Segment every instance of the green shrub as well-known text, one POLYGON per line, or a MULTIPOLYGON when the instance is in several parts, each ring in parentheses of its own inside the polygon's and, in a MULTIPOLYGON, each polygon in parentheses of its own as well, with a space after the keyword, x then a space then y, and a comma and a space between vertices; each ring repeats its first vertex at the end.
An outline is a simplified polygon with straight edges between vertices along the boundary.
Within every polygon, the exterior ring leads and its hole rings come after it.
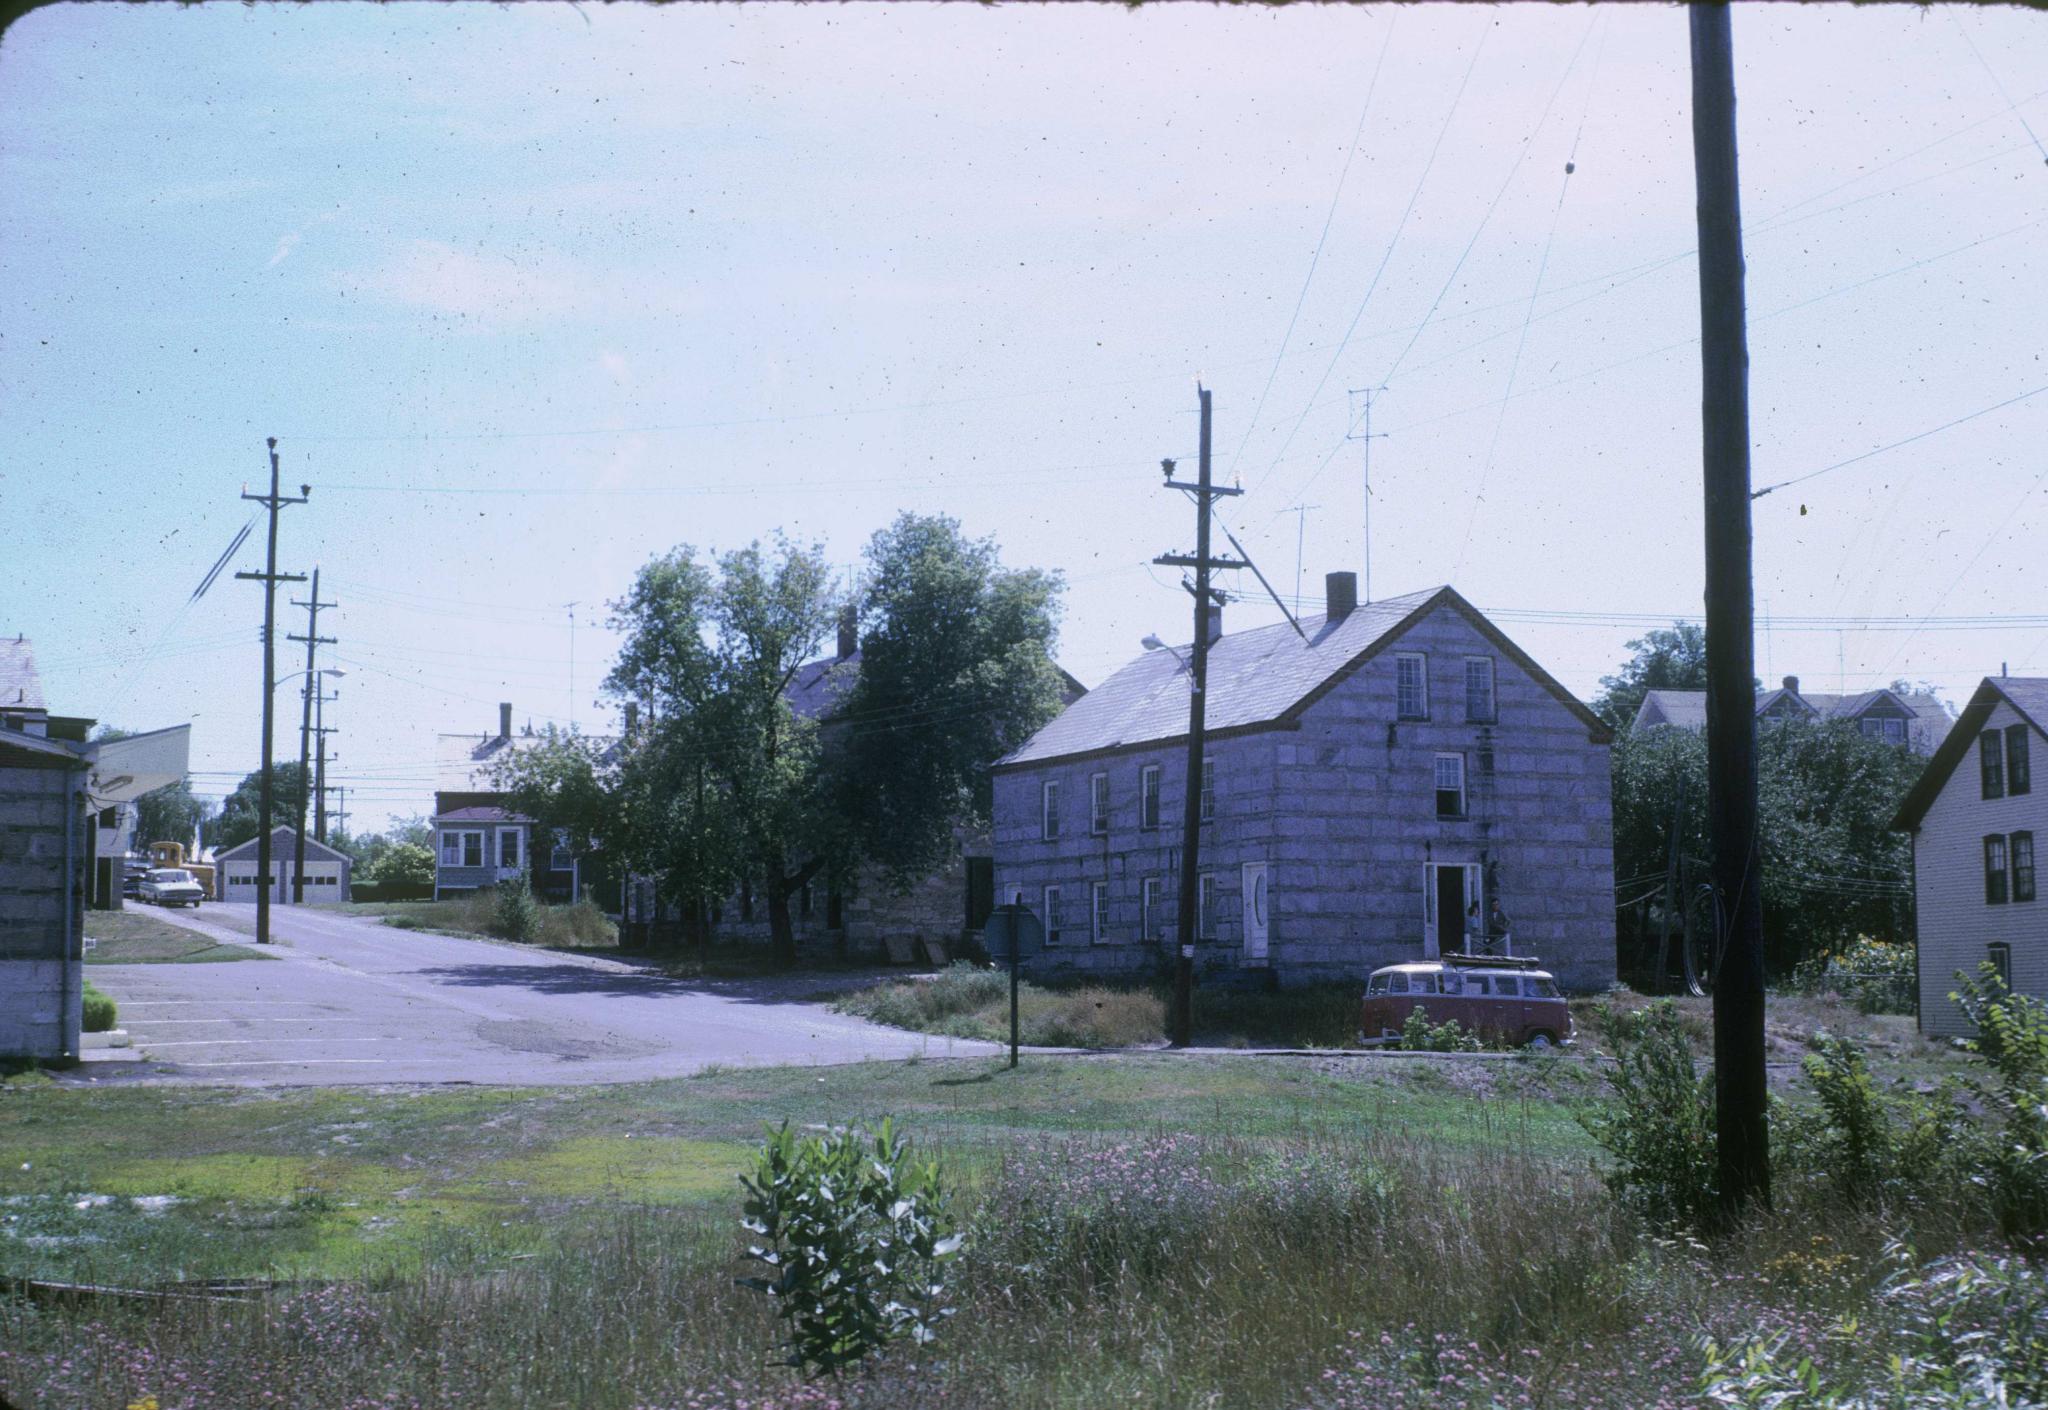
POLYGON ((117 1023, 117 1007, 114 1000, 96 987, 90 980, 85 980, 83 990, 82 1030, 89 1033, 113 1031, 117 1023))
POLYGON ((1410 1051, 1452 1052, 1478 1051, 1481 1046, 1477 1036, 1467 1031, 1455 1020, 1431 1026, 1424 1006, 1418 1005, 1411 1009, 1402 1029, 1400 1048, 1410 1051))
POLYGON ((1613 1161, 1603 1177, 1611 1190, 1653 1222, 1703 1229, 1716 1211, 1717 1179, 1714 1090, 1711 1072, 1696 1074, 1691 1049, 1675 1005, 1666 1000, 1609 1021, 1610 1038, 1616 1050, 1616 1066, 1608 1076, 1615 1102, 1606 1106, 1582 1106, 1577 1113, 1579 1122, 1613 1161))
POLYGON ((496 887, 488 927, 488 933, 510 940, 530 943, 539 937, 544 919, 544 908, 523 876, 496 887))
POLYGON ((374 884, 421 885, 432 887, 436 876, 436 859, 430 848, 418 843, 400 842, 384 850, 366 870, 364 880, 374 884))
POLYGON ((1845 948, 1802 965, 1795 976, 1794 988, 1805 992, 1836 994, 1848 999, 1864 1014, 1913 1014, 1917 1006, 1917 954, 1915 945, 1859 935, 1845 948))
POLYGON ((1789 1172, 1803 1171, 1826 1183, 1834 1195, 1852 1206, 1909 1201, 1947 1190, 1967 1165, 1973 1144, 1952 1096, 1890 1100, 1880 1094, 1860 1047, 1850 1040, 1822 1033, 1816 1035, 1816 1051, 1803 1059, 1802 1070, 1818 1104, 1809 1111, 1780 1104, 1774 1108, 1773 1150, 1789 1172))
POLYGON ((1976 1025, 1979 1035, 1965 1046, 1988 1061, 1997 1080, 1993 1086, 1976 1085, 1976 1092, 1999 1127, 1979 1179, 1988 1187, 2001 1231, 2011 1238, 2037 1241, 2048 1234, 2048 1007, 2030 996, 2012 993, 1994 967, 1986 963, 1974 980, 1958 976, 1963 988, 1952 996, 1976 1025))
POLYGON ((743 1227, 761 1239, 747 1254, 771 1272, 739 1281, 771 1297, 787 1331, 787 1363, 809 1374, 838 1373, 905 1337, 922 1344, 934 1339, 936 1324, 953 1311, 942 1306, 942 1264, 957 1252, 962 1237, 951 1232, 946 1194, 935 1162, 913 1160, 907 1142, 886 1118, 874 1135, 847 1127, 819 1136, 795 1137, 786 1123, 770 1133, 750 1177, 741 1177, 747 1194, 743 1227))
POLYGON ((538 934, 542 943, 565 947, 604 947, 617 945, 618 931, 616 924, 587 896, 571 904, 545 907, 538 934))

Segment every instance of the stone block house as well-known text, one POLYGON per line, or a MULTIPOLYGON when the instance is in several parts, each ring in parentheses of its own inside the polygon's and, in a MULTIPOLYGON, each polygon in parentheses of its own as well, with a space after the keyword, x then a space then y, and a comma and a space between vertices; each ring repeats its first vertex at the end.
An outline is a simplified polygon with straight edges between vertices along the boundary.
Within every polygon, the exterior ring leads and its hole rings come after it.
MULTIPOLYGON (((1601 989, 1616 976, 1608 730, 1597 717, 1450 587, 1357 606, 1354 575, 1330 574, 1323 616, 1227 634, 1213 613, 1207 708, 1207 753, 1196 804, 1202 811, 1197 965, 1207 981, 1286 985, 1363 977, 1376 966, 1462 949, 1468 907, 1502 903, 1516 953, 1540 956, 1570 989, 1601 989)), ((1125 666, 994 767, 995 890, 1002 901, 1027 904, 1045 925, 1048 945, 1034 964, 1054 974, 1138 977, 1167 970, 1174 950, 1186 766, 1189 677, 1177 652, 1159 649, 1125 666)))
POLYGON ((1967 1036, 1973 1029, 1959 1006, 1949 998, 1959 974, 1974 975, 1982 963, 1993 963, 2013 990, 2048 1000, 2048 902, 2041 899, 2036 877, 2036 839, 2048 836, 2048 790, 2032 788, 2032 759, 2048 751, 2048 678, 1986 677, 1903 803, 1892 826, 1912 834, 1918 949, 1919 1026, 1924 1033, 1946 1037, 1967 1036))

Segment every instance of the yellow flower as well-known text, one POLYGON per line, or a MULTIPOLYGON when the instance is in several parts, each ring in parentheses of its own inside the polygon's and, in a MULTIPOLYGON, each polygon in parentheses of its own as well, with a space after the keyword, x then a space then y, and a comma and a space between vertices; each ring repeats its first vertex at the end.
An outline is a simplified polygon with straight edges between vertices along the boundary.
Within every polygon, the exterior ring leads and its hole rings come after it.
POLYGON ((159 1410, 159 1403, 155 1395, 146 1395, 141 1398, 130 1402, 125 1410, 159 1410))

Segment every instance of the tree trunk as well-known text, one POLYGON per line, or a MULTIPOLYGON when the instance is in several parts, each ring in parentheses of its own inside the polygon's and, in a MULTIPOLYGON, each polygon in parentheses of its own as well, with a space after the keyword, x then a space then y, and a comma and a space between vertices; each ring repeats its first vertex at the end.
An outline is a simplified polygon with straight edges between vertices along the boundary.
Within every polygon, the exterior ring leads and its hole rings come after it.
POLYGON ((767 895, 771 935, 771 951, 775 964, 782 968, 795 968, 797 956, 789 904, 790 887, 779 872, 768 881, 767 895))

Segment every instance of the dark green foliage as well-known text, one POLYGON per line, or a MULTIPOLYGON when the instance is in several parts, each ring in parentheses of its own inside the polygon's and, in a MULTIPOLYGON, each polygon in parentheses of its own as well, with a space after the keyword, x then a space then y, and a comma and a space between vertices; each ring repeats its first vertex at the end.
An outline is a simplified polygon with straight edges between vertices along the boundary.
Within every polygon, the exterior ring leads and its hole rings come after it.
MULTIPOLYGON (((1911 751, 1862 735, 1851 722, 1791 720, 1758 732, 1759 812, 1767 967, 1773 975, 1790 976, 1802 962, 1814 966, 1866 936, 1907 936, 1911 925, 1909 840, 1888 825, 1925 762, 1911 751)), ((1683 781, 1685 809, 1677 819, 1680 855, 1699 861, 1709 855, 1706 828, 1706 743, 1700 734, 1662 727, 1617 735, 1611 757, 1616 875, 1625 878, 1661 876, 1666 871, 1676 801, 1683 781)))
POLYGON ((990 803, 989 764, 1023 742, 1060 709, 1063 679, 1053 660, 1060 579, 1057 574, 1003 568, 993 539, 968 540, 951 517, 905 513, 873 537, 866 550, 868 586, 860 601, 860 662, 837 718, 845 739, 837 776, 842 807, 861 858, 904 886, 953 859, 957 827, 987 825, 990 803))
MULTIPOLYGON (((223 803, 220 813, 208 825, 208 840, 217 850, 232 847, 257 836, 260 829, 260 802, 261 774, 259 770, 245 776, 223 803)), ((297 825, 299 803, 305 788, 303 772, 296 762, 279 762, 272 765, 272 827, 297 825)))
POLYGON ((823 1135, 795 1136, 786 1122, 770 1132, 751 1177, 741 1177, 747 1194, 743 1227, 761 1240, 747 1254, 770 1271, 764 1276, 742 1278, 741 1284, 771 1297, 787 1331, 787 1363, 808 1374, 840 1374, 902 1338, 926 1344, 953 1309, 941 1306, 944 1263, 958 1251, 962 1237, 952 1232, 947 1197, 936 1163, 913 1159, 906 1141, 886 1118, 875 1133, 842 1127, 823 1135))
POLYGON ((1961 979, 1962 989, 1953 995, 1979 1030, 1969 1046, 1989 1062, 1996 1082, 1976 1089, 1988 1115, 1996 1122, 1991 1152, 1977 1178, 1989 1190, 2000 1229, 2007 1237, 2036 1243, 2048 1235, 2048 1007, 2029 995, 2010 993, 1996 969, 1986 963, 1975 979, 1961 979))
POLYGON ((529 943, 539 937, 544 917, 543 905, 535 896, 527 877, 523 876, 501 883, 496 889, 491 909, 490 932, 502 938, 529 943))
POLYGON ((1854 1207, 1897 1207, 1944 1194, 1953 1183, 1966 1178, 1972 1144, 1961 1112, 1952 1095, 1889 1097, 1880 1091, 1860 1047, 1849 1039, 1821 1034, 1801 1067, 1817 1104, 1812 1110, 1779 1106, 1773 1140, 1781 1167, 1824 1183, 1831 1197, 1854 1207))
POLYGON ((1704 1229, 1715 1216, 1718 1183, 1715 1136, 1715 1099, 1711 1072, 1697 1075, 1676 1006, 1665 1000, 1630 1015, 1608 1015, 1607 1024, 1617 1063, 1609 1074, 1613 1103, 1583 1107, 1578 1114, 1581 1124, 1612 1160, 1604 1176, 1610 1190, 1654 1223, 1693 1229, 1704 1229))
POLYGON ((383 848, 368 868, 364 879, 373 883, 432 887, 436 873, 436 862, 432 850, 426 846, 409 842, 401 842, 383 848))
POLYGON ((1613 676, 1602 677, 1603 692, 1593 700, 1593 710, 1618 731, 1627 729, 1646 694, 1651 689, 1705 690, 1706 684, 1706 656, 1704 628, 1693 622, 1677 621, 1668 629, 1655 629, 1626 645, 1635 655, 1613 676))
POLYGON ((1469 1033, 1454 1019, 1439 1025, 1431 1025, 1425 1008, 1419 1005, 1411 1009, 1403 1026, 1400 1042, 1402 1050, 1440 1052, 1462 1052, 1479 1051, 1481 1044, 1476 1035, 1469 1033))
POLYGON ((83 988, 83 1003, 82 1026, 84 1032, 93 1033, 111 1031, 117 1026, 117 1007, 114 1000, 96 987, 90 980, 85 980, 83 988))

